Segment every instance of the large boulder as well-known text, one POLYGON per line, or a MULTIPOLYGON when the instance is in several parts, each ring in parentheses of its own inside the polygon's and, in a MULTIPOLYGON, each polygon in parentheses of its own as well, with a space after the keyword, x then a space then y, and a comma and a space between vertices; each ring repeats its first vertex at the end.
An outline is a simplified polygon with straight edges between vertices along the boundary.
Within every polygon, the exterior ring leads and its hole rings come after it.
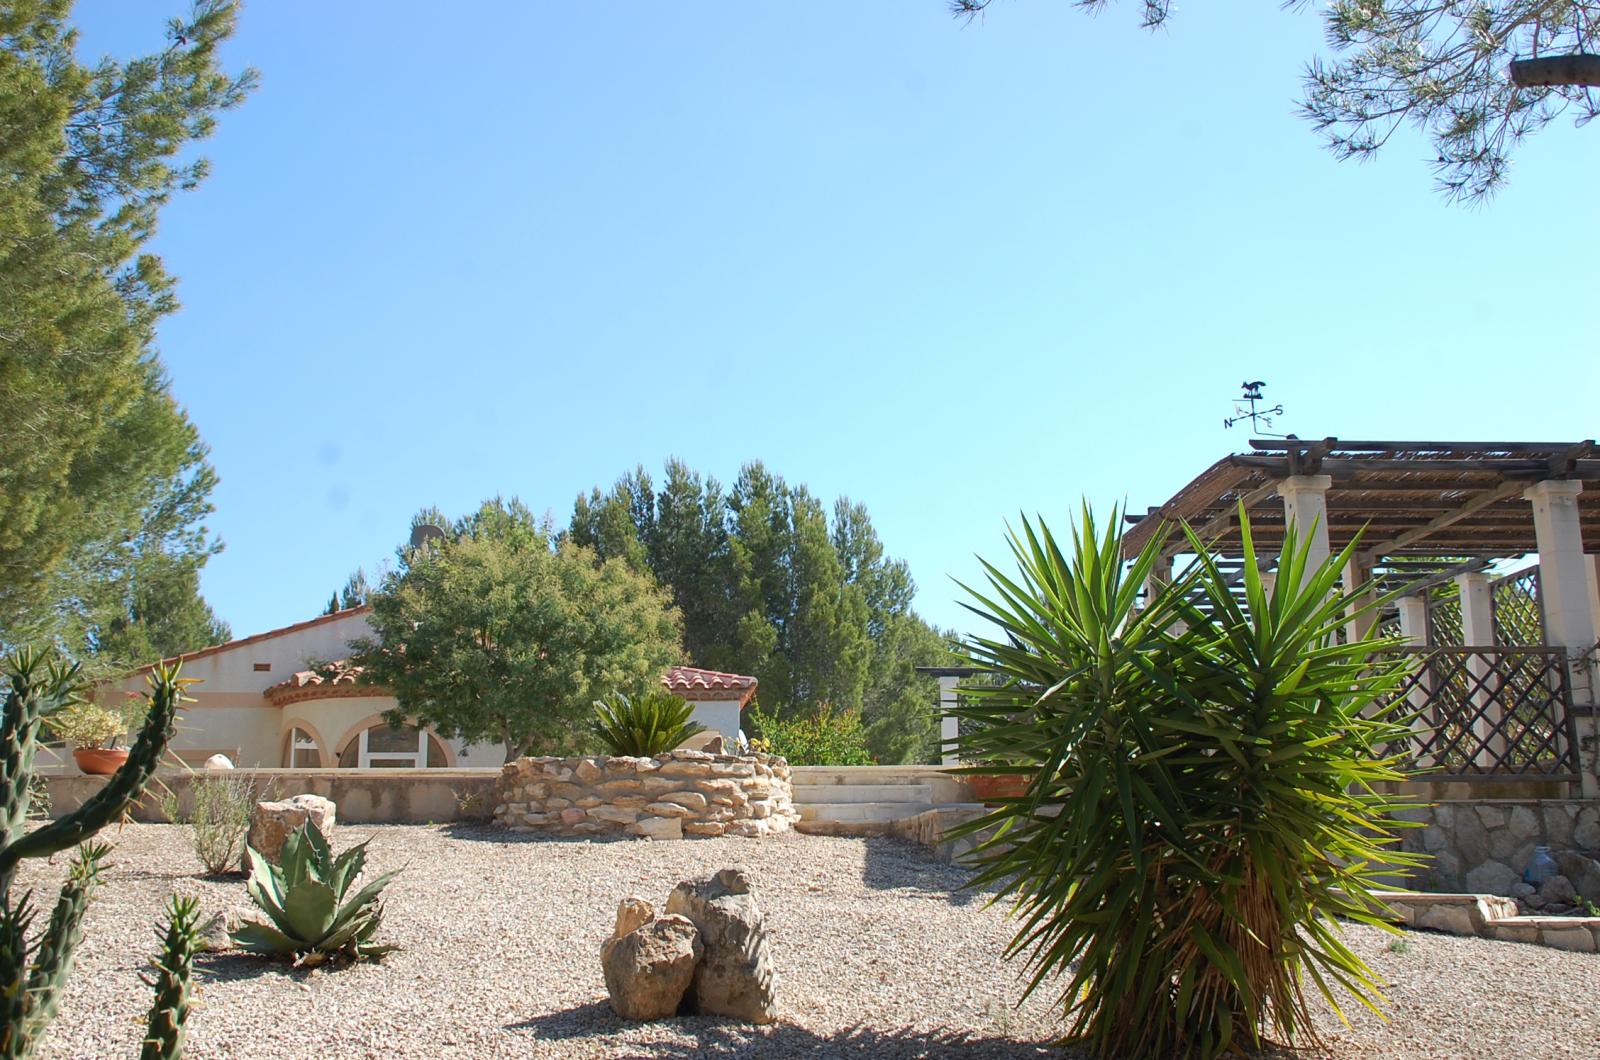
POLYGON ((675 887, 666 904, 666 914, 684 916, 698 929, 704 953, 694 971, 693 982, 684 999, 684 1010, 725 1016, 757 1024, 772 1023, 776 1018, 775 991, 777 978, 771 958, 766 929, 750 888, 750 882, 743 870, 723 869, 707 879, 682 881, 675 887))
POLYGON ((696 927, 686 917, 670 915, 657 918, 652 907, 643 900, 632 896, 620 902, 614 934, 601 946, 601 966, 613 1010, 623 1019, 652 1020, 676 1015, 692 981, 702 950, 696 927))
MULTIPOLYGON (((308 820, 325 836, 329 836, 336 824, 336 804, 330 800, 313 794, 300 794, 284 800, 258 802, 252 815, 247 844, 270 862, 278 864, 285 840, 308 820)), ((249 870, 248 857, 246 853, 244 868, 249 870)))

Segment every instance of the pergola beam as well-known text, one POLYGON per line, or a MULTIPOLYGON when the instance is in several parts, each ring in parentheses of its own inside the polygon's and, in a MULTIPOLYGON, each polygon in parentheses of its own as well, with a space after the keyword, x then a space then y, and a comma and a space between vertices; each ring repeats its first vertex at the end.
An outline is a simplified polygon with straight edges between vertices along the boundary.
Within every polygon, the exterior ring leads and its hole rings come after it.
POLYGON ((1441 514, 1422 526, 1407 531, 1387 541, 1363 550, 1362 555, 1369 560, 1377 559, 1387 551, 1405 548, 1432 536, 1436 533, 1465 519, 1487 506, 1521 493, 1524 487, 1521 482, 1506 482, 1495 488, 1479 494, 1455 510, 1441 514))

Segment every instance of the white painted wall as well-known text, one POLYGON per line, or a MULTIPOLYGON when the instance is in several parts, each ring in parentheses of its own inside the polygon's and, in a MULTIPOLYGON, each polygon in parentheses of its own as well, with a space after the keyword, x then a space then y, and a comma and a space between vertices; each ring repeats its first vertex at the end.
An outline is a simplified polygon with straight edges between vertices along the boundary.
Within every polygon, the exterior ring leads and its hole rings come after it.
POLYGON ((739 703, 735 700, 691 700, 687 700, 692 708, 691 721, 704 725, 709 730, 721 733, 725 741, 725 745, 731 750, 738 738, 741 721, 741 711, 739 703))

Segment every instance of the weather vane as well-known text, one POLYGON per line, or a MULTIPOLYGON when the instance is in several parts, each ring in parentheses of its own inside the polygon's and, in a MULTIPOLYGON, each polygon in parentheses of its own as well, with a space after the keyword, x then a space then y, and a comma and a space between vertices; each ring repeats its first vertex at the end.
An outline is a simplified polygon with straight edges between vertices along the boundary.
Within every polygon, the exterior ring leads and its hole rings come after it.
POLYGON ((1249 420, 1253 433, 1264 435, 1271 433, 1263 429, 1273 427, 1273 417, 1282 415, 1285 411, 1281 404, 1265 408, 1257 407, 1265 400, 1261 392, 1266 384, 1262 381, 1241 383, 1242 395, 1234 401, 1234 416, 1223 418, 1224 428, 1228 429, 1245 420, 1249 420))

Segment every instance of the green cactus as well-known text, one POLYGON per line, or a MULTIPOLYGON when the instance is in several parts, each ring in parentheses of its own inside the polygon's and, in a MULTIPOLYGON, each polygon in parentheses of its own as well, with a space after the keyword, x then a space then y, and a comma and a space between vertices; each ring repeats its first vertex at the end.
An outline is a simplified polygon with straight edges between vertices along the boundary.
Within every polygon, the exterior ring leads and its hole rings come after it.
POLYGON ((54 657, 25 650, 6 659, 4 708, 0 720, 0 1060, 18 1060, 31 1056, 38 1038, 55 1014, 82 932, 82 919, 109 845, 85 842, 122 816, 153 774, 172 735, 184 685, 177 665, 157 668, 150 678, 149 708, 144 725, 126 763, 99 790, 74 811, 28 832, 27 820, 39 728, 50 714, 81 699, 82 681, 77 666, 62 666, 54 657), (36 939, 28 940, 35 914, 31 891, 14 898, 11 886, 22 858, 49 856, 72 846, 80 846, 49 920, 36 939))
POLYGON ((155 932, 161 941, 161 950, 154 962, 154 974, 142 977, 155 993, 139 1060, 179 1060, 183 1053, 185 1026, 190 1006, 190 979, 194 957, 205 927, 200 923, 198 898, 173 896, 168 901, 166 924, 155 932))

